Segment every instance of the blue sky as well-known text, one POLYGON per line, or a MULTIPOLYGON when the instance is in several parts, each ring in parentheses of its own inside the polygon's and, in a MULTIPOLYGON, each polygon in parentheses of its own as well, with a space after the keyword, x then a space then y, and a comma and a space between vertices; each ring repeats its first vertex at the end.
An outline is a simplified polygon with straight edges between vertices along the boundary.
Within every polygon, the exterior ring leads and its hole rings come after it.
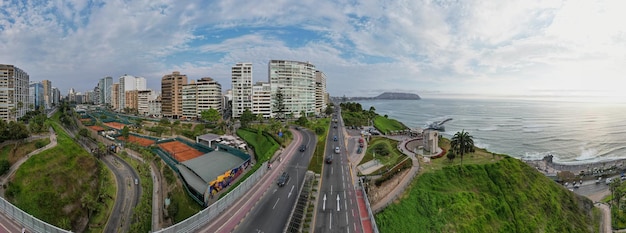
POLYGON ((626 42, 626 17, 622 12, 626 5, 625 1, 555 1, 549 0, 469 1, 350 1, 279 0, 183 1, 0 1, 0 63, 16 65, 28 72, 32 80, 49 79, 66 94, 70 86, 79 91, 92 89, 102 77, 128 74, 145 77, 150 88, 160 89, 160 77, 177 70, 193 79, 212 77, 222 84, 224 90, 230 88, 230 67, 239 62, 253 62, 253 81, 267 81, 267 64, 270 59, 308 61, 327 74, 328 91, 334 96, 373 96, 385 91, 399 91, 417 93, 424 97, 453 95, 536 96, 607 96, 625 100, 626 42))

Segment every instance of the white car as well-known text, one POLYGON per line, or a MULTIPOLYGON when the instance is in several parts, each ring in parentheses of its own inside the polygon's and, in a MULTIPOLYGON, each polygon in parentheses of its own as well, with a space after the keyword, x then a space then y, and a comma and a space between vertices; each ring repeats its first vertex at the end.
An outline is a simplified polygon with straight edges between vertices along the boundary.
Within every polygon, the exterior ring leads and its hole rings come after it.
POLYGON ((612 182, 613 178, 607 178, 606 181, 607 186, 608 185, 612 182))
POLYGON ((340 147, 337 146, 337 148, 336 146, 334 152, 338 154, 340 153, 340 147))

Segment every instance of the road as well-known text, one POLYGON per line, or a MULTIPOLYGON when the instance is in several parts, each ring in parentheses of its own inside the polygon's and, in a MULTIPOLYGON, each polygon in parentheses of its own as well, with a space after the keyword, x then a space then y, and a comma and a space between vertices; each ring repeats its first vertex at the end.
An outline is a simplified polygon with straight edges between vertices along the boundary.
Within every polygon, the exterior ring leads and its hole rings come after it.
MULTIPOLYGON (((128 232, 131 224, 132 210, 138 203, 141 195, 141 186, 134 183, 135 179, 140 180, 138 175, 134 169, 122 159, 107 154, 100 160, 114 173, 117 191, 114 205, 106 225, 103 232, 128 232)), ((76 142, 89 152, 94 148, 98 148, 97 143, 90 140, 76 140, 76 142)), ((75 138, 75 133, 62 126, 65 131, 69 134, 71 138, 75 138)))
POLYGON ((295 204, 304 179, 304 175, 306 172, 316 144, 316 137, 314 133, 308 130, 299 130, 302 134, 302 143, 294 146, 298 149, 303 144, 308 147, 303 153, 296 149, 293 155, 288 159, 281 161, 287 165, 280 170, 287 172, 290 176, 289 181, 282 187, 278 187, 275 181, 270 184, 270 190, 266 193, 233 232, 249 233, 247 232, 282 232, 288 223, 291 212, 295 204))
POLYGON ((318 198, 315 214, 314 232, 320 233, 329 232, 362 232, 362 228, 360 220, 356 194, 349 162, 347 158, 347 151, 342 128, 344 127, 339 108, 337 105, 335 116, 338 120, 337 127, 331 126, 326 144, 325 155, 333 154, 333 161, 329 164, 324 162, 321 178, 321 186, 318 198), (340 153, 336 155, 334 151, 336 146, 340 146, 340 153), (334 141, 334 135, 337 135, 338 140, 334 141))
MULTIPOLYGON (((270 187, 273 187, 277 184, 275 183, 281 172, 286 166, 287 163, 282 162, 274 163, 271 170, 267 171, 247 193, 247 194, 237 200, 228 208, 221 213, 208 224, 199 229, 197 232, 209 232, 213 233, 218 232, 232 232, 246 215, 251 211, 254 206, 263 196, 266 192, 270 192, 270 187)), ((292 157, 297 156, 298 148, 303 141, 300 131, 290 129, 294 136, 292 143, 284 149, 281 156, 283 161, 289 161, 292 157)))

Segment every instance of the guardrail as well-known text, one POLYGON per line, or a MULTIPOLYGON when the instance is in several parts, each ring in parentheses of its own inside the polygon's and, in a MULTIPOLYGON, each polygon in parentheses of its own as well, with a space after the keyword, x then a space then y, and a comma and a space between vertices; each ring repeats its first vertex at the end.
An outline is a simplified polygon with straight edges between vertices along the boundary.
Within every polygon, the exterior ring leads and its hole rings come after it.
POLYGON ((242 196, 247 193, 250 188, 255 185, 260 178, 267 172, 267 162, 264 162, 257 171, 250 176, 238 186, 222 198, 218 200, 213 204, 194 215, 172 226, 156 231, 164 233, 194 232, 207 224, 229 207, 242 196))
POLYGON ((365 201, 368 213, 368 217, 369 217, 373 232, 375 233, 379 233, 379 231, 377 227, 373 213, 371 209, 370 202, 367 196, 367 194, 365 190, 363 185, 361 184, 360 186, 363 193, 363 197, 365 201))
POLYGON ((38 219, 31 215, 23 211, 7 201, 3 198, 0 197, 0 211, 20 225, 25 228, 30 232, 63 233, 72 232, 57 227, 38 219))

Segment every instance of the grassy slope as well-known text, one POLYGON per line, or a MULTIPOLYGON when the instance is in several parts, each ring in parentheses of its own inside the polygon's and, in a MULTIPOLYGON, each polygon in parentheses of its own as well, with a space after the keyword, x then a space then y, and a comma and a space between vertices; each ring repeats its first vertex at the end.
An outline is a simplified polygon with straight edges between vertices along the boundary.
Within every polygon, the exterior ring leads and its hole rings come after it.
POLYGON ((391 205, 375 217, 381 232, 576 232, 593 232, 594 223, 589 211, 593 206, 590 200, 577 197, 571 192, 558 185, 519 160, 512 158, 505 158, 496 163, 480 165, 464 165, 464 173, 459 173, 459 166, 451 166, 423 174, 415 180, 406 197, 399 202, 391 205))
POLYGON ((243 129, 237 130, 237 135, 242 138, 245 142, 254 148, 255 156, 258 163, 262 163, 271 159, 274 154, 280 147, 278 143, 271 137, 263 135, 259 138, 257 132, 254 132, 243 129))
POLYGON ((383 164, 392 166, 396 164, 406 157, 404 154, 397 149, 398 142, 394 140, 382 137, 373 137, 369 143, 367 148, 366 153, 363 158, 360 162, 359 165, 363 164, 370 161, 374 159, 372 149, 375 145, 382 144, 389 150, 390 154, 386 156, 382 156, 378 155, 375 157, 383 164))
POLYGON ((407 129, 407 127, 400 122, 394 119, 388 118, 382 117, 384 116, 377 115, 374 119, 374 127, 380 131, 381 133, 386 134, 390 132, 390 131, 401 130, 407 129))
POLYGON ((10 144, 0 148, 0 160, 7 159, 12 165, 21 158, 25 156, 29 153, 37 149, 35 145, 37 142, 41 142, 43 146, 44 146, 50 143, 50 138, 44 138, 21 144, 12 154, 11 152, 15 145, 16 144, 10 144))
POLYGON ((56 122, 51 122, 57 133, 57 146, 33 156, 22 165, 17 171, 14 179, 7 191, 16 190, 12 202, 21 209, 49 223, 68 228, 68 221, 74 224, 76 220, 87 217, 87 210, 81 206, 81 196, 90 195, 95 199, 99 183, 98 172, 103 169, 101 164, 78 145, 66 134, 56 122))

